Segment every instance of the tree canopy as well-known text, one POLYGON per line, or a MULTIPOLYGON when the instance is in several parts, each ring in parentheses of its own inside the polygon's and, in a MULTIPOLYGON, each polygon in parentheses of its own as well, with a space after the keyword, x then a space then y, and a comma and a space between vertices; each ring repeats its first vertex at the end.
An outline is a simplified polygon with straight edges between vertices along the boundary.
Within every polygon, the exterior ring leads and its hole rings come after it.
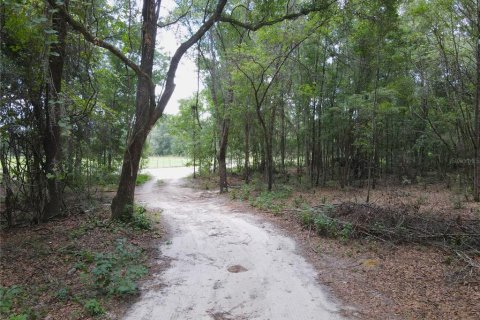
POLYGON ((181 153, 190 156, 202 170, 218 172, 220 192, 228 190, 227 167, 228 158, 247 183, 256 171, 262 174, 269 191, 277 179, 294 173, 311 186, 326 185, 334 181, 341 186, 360 185, 373 189, 378 181, 393 178, 400 183, 434 176, 443 180, 455 175, 477 201, 480 196, 480 47, 480 0, 296 1, 177 1, 172 11, 167 12, 160 0, 95 0, 87 3, 74 0, 4 0, 1 9, 1 84, 0 155, 6 207, 6 219, 11 223, 14 212, 27 212, 31 221, 38 222, 62 214, 65 192, 88 188, 106 176, 119 173, 118 190, 112 205, 112 217, 127 220, 131 217, 136 179, 148 135, 153 130, 150 147, 156 154, 181 153), (179 114, 157 124, 175 89, 175 75, 180 61, 188 50, 195 58, 205 90, 182 102, 179 114), (179 30, 179 46, 170 57, 160 50, 162 39, 156 39, 159 28, 173 33, 179 30))

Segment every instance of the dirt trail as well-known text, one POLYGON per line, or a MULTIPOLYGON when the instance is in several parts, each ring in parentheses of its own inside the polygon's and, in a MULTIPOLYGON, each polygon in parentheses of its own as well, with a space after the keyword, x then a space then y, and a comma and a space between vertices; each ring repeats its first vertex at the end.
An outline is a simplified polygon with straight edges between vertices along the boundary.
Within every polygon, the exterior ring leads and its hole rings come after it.
POLYGON ((155 283, 148 283, 141 298, 128 312, 125 319, 220 319, 341 319, 339 306, 328 299, 327 295, 317 283, 315 270, 296 251, 294 241, 282 235, 271 225, 247 213, 232 212, 224 202, 211 194, 185 187, 185 181, 175 177, 189 174, 188 168, 149 170, 156 178, 137 190, 137 200, 150 209, 163 208, 163 221, 169 225, 172 235, 171 239, 161 246, 162 259, 171 261, 169 267, 159 275, 155 283), (162 179, 162 184, 156 183, 156 179, 162 179))

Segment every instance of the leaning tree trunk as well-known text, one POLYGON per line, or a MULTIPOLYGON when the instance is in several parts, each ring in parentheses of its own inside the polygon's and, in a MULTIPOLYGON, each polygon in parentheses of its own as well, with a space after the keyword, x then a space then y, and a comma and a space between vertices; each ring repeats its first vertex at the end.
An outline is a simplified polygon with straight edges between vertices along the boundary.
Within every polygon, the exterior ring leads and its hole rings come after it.
POLYGON ((124 156, 119 185, 117 193, 112 202, 111 208, 112 212, 112 218, 115 219, 126 221, 130 220, 133 212, 134 196, 137 175, 139 167, 142 151, 146 138, 146 134, 142 135, 138 135, 132 139, 128 146, 124 156))
MULTIPOLYGON (((49 81, 46 87, 48 100, 45 104, 46 118, 44 137, 43 144, 45 155, 45 164, 47 179, 47 190, 48 194, 47 201, 42 213, 41 220, 45 221, 52 217, 60 215, 63 202, 61 179, 62 169, 62 145, 61 128, 59 124, 64 113, 61 101, 61 84, 64 65, 67 30, 67 25, 63 16, 58 12, 54 12, 52 16, 52 29, 57 32, 57 41, 51 45, 48 65, 49 71, 48 77, 49 81)), ((65 6, 68 6, 68 1, 65 1, 65 6)))
POLYGON ((112 202, 111 208, 112 212, 112 218, 125 221, 130 220, 133 214, 134 194, 136 181, 143 147, 149 132, 152 126, 152 118, 155 106, 152 100, 151 84, 150 79, 152 78, 157 30, 158 10, 158 4, 153 0, 145 0, 142 13, 143 17, 142 36, 142 52, 140 69, 143 74, 138 77, 137 83, 135 107, 135 121, 132 132, 130 132, 123 160, 121 175, 117 193, 112 202))
MULTIPOLYGON (((160 1, 150 0, 144 0, 142 15, 143 19, 142 32, 142 53, 140 69, 137 73, 138 77, 136 101, 136 112, 135 123, 126 147, 118 191, 111 205, 112 219, 130 220, 133 214, 135 184, 142 151, 147 136, 152 127, 161 116, 175 89, 174 79, 180 60, 187 50, 197 42, 213 25, 218 19, 226 4, 226 0, 219 0, 215 11, 209 19, 199 28, 197 32, 179 46, 171 59, 164 86, 164 90, 155 106, 154 85, 151 81, 152 77, 157 29, 157 22, 159 13, 160 1)), ((117 52, 113 52, 132 67, 139 67, 117 52)))

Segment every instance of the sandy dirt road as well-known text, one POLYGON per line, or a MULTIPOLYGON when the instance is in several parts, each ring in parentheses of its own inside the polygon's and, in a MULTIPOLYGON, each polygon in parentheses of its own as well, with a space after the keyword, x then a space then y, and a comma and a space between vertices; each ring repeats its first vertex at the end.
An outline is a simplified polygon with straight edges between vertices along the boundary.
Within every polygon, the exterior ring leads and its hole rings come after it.
POLYGON ((170 261, 168 268, 159 274, 154 282, 146 284, 141 298, 127 312, 125 319, 166 319, 269 319, 273 320, 290 319, 294 320, 313 319, 341 319, 339 305, 331 300, 316 280, 316 272, 297 251, 293 240, 283 235, 270 224, 245 212, 233 212, 224 201, 208 193, 185 187, 186 182, 178 177, 191 173, 187 168, 157 169, 148 171, 156 178, 137 190, 136 200, 150 209, 163 208, 163 222, 169 226, 171 237, 160 248, 163 261, 170 261), (156 179, 161 179, 163 183, 157 183, 156 179))

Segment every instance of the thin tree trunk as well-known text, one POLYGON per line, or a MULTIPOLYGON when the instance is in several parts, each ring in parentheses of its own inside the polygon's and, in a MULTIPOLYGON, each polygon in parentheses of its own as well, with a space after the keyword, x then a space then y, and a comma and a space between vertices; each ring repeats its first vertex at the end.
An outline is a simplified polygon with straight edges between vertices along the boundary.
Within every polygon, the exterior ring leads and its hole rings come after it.
POLYGON ((220 193, 224 193, 224 192, 228 191, 227 175, 226 160, 227 147, 228 143, 229 123, 229 119, 223 119, 219 148, 217 156, 219 167, 219 185, 220 193))
POLYGON ((245 138, 244 147, 244 158, 245 156, 244 163, 244 179, 246 184, 250 183, 249 182, 249 170, 250 164, 249 166, 250 150, 250 130, 248 113, 247 111, 247 115, 245 119, 244 132, 244 140, 245 138))
POLYGON ((281 137, 280 142, 281 162, 281 169, 283 174, 287 173, 286 172, 285 160, 286 156, 286 139, 285 110, 285 103, 283 98, 282 96, 281 109, 281 133, 280 131, 281 137))
POLYGON ((11 228, 13 221, 12 219, 14 194, 11 187, 11 178, 9 170, 9 166, 7 162, 7 157, 8 153, 7 146, 7 142, 0 142, 0 163, 2 167, 2 172, 3 176, 2 179, 2 183, 5 189, 5 211, 4 211, 7 222, 7 226, 11 228))
POLYGON ((474 198, 476 202, 480 201, 480 0, 477 0, 477 26, 476 30, 477 34, 476 67, 477 74, 476 81, 476 89, 475 122, 475 147, 474 186, 474 198))
POLYGON ((377 147, 376 126, 376 122, 378 99, 377 95, 380 72, 379 59, 379 52, 377 52, 377 63, 375 83, 373 105, 372 128, 372 145, 373 151, 369 161, 368 172, 368 185, 366 203, 369 203, 370 199, 370 192, 372 188, 375 189, 375 177, 372 182, 372 175, 375 176, 375 169, 377 158, 377 147))

